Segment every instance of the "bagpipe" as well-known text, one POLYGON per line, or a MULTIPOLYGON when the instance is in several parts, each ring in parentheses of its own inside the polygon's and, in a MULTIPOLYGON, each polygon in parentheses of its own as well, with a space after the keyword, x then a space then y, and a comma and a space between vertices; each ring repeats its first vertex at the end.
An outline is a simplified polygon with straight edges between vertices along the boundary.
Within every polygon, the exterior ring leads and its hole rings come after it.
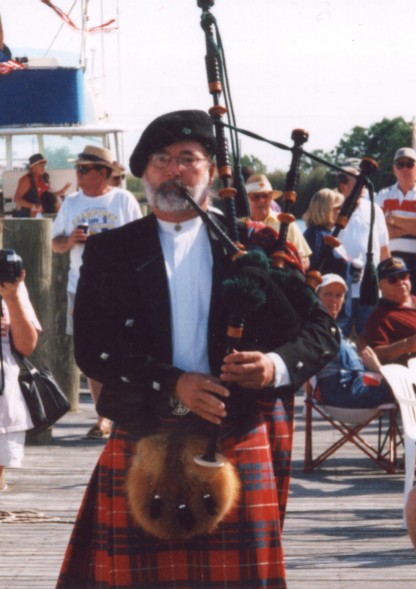
MULTIPOLYGON (((315 301, 314 289, 321 279, 320 273, 331 250, 338 245, 337 234, 346 226, 362 188, 378 165, 369 158, 364 158, 351 198, 345 201, 339 215, 334 233, 326 242, 326 250, 318 268, 314 269, 305 277, 296 249, 287 240, 288 227, 296 219, 291 211, 296 200, 301 157, 306 155, 337 170, 343 169, 303 150, 308 134, 304 129, 295 129, 292 134, 293 147, 271 142, 274 146, 291 151, 291 160, 283 195, 283 209, 278 218, 281 223, 279 233, 261 223, 249 221, 243 223, 237 219, 249 215, 247 196, 239 176, 238 132, 266 141, 260 136, 237 128, 230 99, 226 106, 220 105, 221 93, 228 94, 222 45, 211 10, 214 0, 196 0, 202 11, 201 26, 205 34, 207 52, 205 57, 209 91, 213 99, 213 106, 209 109, 217 142, 216 163, 222 186, 218 195, 224 203, 226 230, 209 214, 200 208, 184 189, 183 196, 220 240, 231 262, 231 274, 222 284, 222 302, 228 316, 223 355, 243 347, 247 321, 253 321, 275 295, 275 314, 280 312, 283 305, 295 331, 297 316, 290 304, 290 298, 276 293, 275 283, 284 283, 286 275, 293 276, 294 288, 306 292, 305 301, 315 301), (234 170, 230 163, 228 142, 224 132, 228 128, 230 132, 234 170), (228 124, 222 120, 228 114, 228 124)), ((180 423, 175 430, 158 433, 140 440, 128 475, 127 490, 131 511, 136 523, 149 534, 164 540, 185 540, 197 535, 211 533, 237 503, 241 486, 236 468, 223 453, 221 431, 223 425, 208 424, 208 433, 189 433, 180 423)), ((230 399, 238 399, 243 390, 233 384, 230 388, 230 399)))

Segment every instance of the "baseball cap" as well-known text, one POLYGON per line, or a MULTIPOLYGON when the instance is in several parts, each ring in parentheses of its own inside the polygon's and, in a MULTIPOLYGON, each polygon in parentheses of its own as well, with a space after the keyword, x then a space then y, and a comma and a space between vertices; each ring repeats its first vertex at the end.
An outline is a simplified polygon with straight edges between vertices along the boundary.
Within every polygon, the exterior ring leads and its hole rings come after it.
POLYGON ((321 288, 328 286, 330 284, 336 283, 342 285, 344 288, 345 292, 347 292, 348 288, 346 283, 343 278, 339 275, 334 273, 329 273, 322 276, 322 281, 315 289, 317 293, 321 288))
POLYGON ((409 271, 406 264, 402 258, 396 257, 390 257, 380 262, 377 267, 377 274, 379 280, 387 278, 398 274, 405 273, 409 271))
POLYGON ((396 151, 394 158, 394 162, 402 158, 408 158, 414 160, 412 161, 416 161, 416 151, 413 149, 409 147, 402 147, 396 151))

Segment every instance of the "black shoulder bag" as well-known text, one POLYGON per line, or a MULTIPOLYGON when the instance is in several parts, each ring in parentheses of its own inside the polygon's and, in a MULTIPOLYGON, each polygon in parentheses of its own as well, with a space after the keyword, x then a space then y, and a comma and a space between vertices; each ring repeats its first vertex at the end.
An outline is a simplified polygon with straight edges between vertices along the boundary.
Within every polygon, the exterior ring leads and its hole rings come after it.
MULTIPOLYGON (((27 432, 35 434, 41 433, 53 425, 70 410, 71 406, 69 400, 55 380, 49 369, 45 367, 40 370, 33 366, 29 360, 17 351, 14 345, 10 334, 11 349, 13 354, 20 369, 18 380, 19 384, 33 423, 33 427, 27 432)), ((4 375, 2 370, 3 382, 4 384, 4 375)))
POLYGON ((49 369, 45 367, 40 370, 33 366, 27 358, 21 356, 20 360, 16 358, 20 368, 20 373, 18 378, 20 387, 29 411, 34 427, 27 431, 36 434, 46 430, 53 425, 69 411, 71 407, 70 403, 66 396, 55 380, 49 369))

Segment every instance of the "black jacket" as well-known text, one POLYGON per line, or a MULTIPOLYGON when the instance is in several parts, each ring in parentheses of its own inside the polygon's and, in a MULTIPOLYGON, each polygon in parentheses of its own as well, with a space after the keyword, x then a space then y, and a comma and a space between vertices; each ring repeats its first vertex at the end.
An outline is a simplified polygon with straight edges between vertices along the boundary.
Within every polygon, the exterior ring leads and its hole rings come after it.
MULTIPOLYGON (((170 413, 170 400, 182 370, 171 365, 171 323, 168 286, 163 255, 157 231, 157 220, 152 214, 144 218, 108 232, 89 238, 85 249, 76 298, 74 316, 74 343, 77 363, 86 375, 103 383, 104 387, 98 407, 99 412, 114 420, 130 430, 142 433, 152 432, 157 427, 160 417, 170 413)), ((276 351, 286 363, 295 390, 322 367, 339 351, 338 330, 314 294, 294 272, 275 273, 272 280, 263 276, 261 271, 254 269, 247 272, 257 274, 266 292, 267 304, 246 322, 245 339, 239 349, 257 349, 265 352, 276 351)), ((221 284, 233 271, 233 264, 216 236, 209 230, 213 261, 213 276, 209 322, 209 358, 212 374, 219 374, 225 347, 225 334, 228 318, 221 301, 221 284)), ((278 395, 278 389, 259 390, 257 396, 278 395)), ((249 398, 255 401, 257 392, 249 391, 249 398)))

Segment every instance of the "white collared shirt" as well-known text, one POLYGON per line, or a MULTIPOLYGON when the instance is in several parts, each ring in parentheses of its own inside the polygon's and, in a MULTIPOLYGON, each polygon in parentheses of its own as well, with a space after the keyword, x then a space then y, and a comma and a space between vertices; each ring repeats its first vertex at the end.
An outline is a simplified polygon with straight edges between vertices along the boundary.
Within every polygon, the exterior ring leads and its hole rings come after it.
POLYGON ((171 307, 173 364, 183 370, 210 373, 208 358, 208 322, 212 285, 212 269, 213 263, 211 249, 207 231, 201 219, 198 217, 178 224, 170 223, 158 220, 160 237, 168 280, 171 307))
MULTIPOLYGON (((164 256, 169 288, 171 310, 172 328, 173 365, 183 370, 204 373, 211 373, 208 357, 208 323, 212 285, 212 270, 213 264, 211 248, 206 228, 201 219, 198 217, 178 224, 158 220, 159 236, 164 256)), ((277 353, 268 353, 275 366, 275 377, 274 386, 282 386, 290 384, 290 378, 286 365, 277 353)))

